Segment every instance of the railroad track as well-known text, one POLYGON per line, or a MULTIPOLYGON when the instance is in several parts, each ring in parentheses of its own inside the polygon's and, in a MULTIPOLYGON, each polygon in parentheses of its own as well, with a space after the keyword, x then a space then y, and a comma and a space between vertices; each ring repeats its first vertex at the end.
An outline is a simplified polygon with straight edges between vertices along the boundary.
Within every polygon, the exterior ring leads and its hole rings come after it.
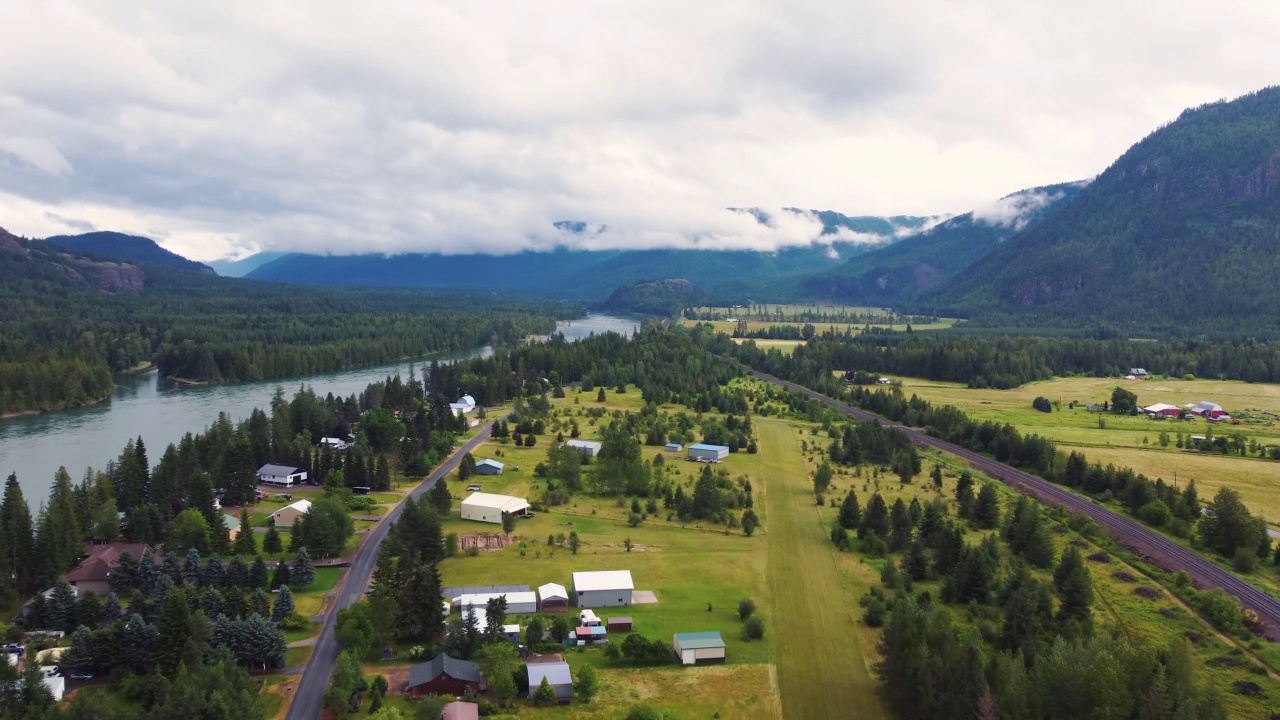
POLYGON ((1273 640, 1280 640, 1280 601, 1196 553, 1170 540, 1133 519, 1110 510, 1041 478, 906 426, 894 425, 878 415, 853 407, 801 386, 747 367, 747 372, 759 379, 818 401, 845 415, 864 422, 869 421, 889 425, 904 432, 918 445, 937 449, 960 457, 982 472, 1044 502, 1090 518, 1111 536, 1147 561, 1169 572, 1184 571, 1201 587, 1218 587, 1239 599, 1244 608, 1254 611, 1264 623, 1267 636, 1273 640))

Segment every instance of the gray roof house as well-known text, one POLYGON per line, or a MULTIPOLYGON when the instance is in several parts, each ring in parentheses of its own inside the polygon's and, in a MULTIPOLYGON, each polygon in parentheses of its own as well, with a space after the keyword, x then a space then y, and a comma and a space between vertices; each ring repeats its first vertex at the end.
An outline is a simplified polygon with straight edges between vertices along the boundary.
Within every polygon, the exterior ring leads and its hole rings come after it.
POLYGON ((551 688, 555 691, 557 699, 560 704, 569 704, 572 699, 572 679, 570 667, 566 661, 545 663, 528 663, 527 668, 529 679, 529 688, 528 697, 532 699, 540 686, 542 679, 546 679, 551 688))

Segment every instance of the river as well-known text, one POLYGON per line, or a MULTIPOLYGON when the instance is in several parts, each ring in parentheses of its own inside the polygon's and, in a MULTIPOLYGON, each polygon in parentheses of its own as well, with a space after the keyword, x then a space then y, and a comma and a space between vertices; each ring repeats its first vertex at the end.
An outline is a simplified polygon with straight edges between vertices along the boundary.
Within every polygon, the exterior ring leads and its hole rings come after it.
MULTIPOLYGON (((82 408, 0 420, 0 480, 15 471, 33 515, 47 496, 58 466, 65 466, 77 484, 88 466, 99 469, 118 456, 129 439, 143 436, 151 462, 155 463, 165 448, 186 434, 202 432, 224 411, 235 421, 246 418, 255 407, 267 408, 276 387, 283 387, 288 397, 301 385, 310 386, 317 394, 343 396, 360 393, 370 384, 398 373, 406 377, 411 364, 417 367, 420 378, 422 365, 432 360, 451 361, 492 355, 491 346, 467 351, 437 354, 416 360, 315 375, 267 381, 201 386, 184 386, 161 381, 156 372, 118 377, 114 396, 106 402, 82 408)), ((638 325, 636 320, 593 313, 582 319, 561 323, 557 330, 573 341, 606 330, 629 334, 638 325)))

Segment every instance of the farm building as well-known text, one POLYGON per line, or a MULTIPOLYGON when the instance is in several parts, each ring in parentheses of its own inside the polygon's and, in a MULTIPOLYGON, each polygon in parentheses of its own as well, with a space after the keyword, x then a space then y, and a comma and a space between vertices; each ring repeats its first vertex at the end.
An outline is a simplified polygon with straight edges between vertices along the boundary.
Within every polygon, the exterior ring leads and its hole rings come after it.
POLYGON ((618 617, 609 617, 606 623, 606 627, 609 632, 631 632, 633 628, 633 622, 631 616, 620 616, 618 617))
POLYGON ((460 701, 455 701, 444 706, 441 712, 441 720, 479 720, 479 704, 460 701))
POLYGON ((574 572, 572 576, 574 589, 578 606, 584 608, 616 606, 630 606, 634 586, 630 570, 615 571, 574 572))
POLYGON ((545 612, 562 612, 567 611, 569 598, 567 590, 561 584, 549 583, 538 588, 540 611, 545 612))
POLYGON ((261 466, 257 473, 260 482, 287 487, 307 481, 307 471, 295 467, 270 464, 261 466))
POLYGON ((348 443, 344 440, 340 438, 324 437, 320 439, 319 447, 326 448, 336 451, 344 451, 348 449, 348 443))
POLYGON ((665 444, 664 449, 668 451, 674 452, 678 452, 683 449, 682 445, 679 443, 670 442, 665 444))
POLYGON ((471 607, 485 608, 490 600, 500 597, 505 597, 507 601, 507 615, 522 614, 535 614, 538 610, 537 595, 532 591, 518 592, 481 593, 465 594, 459 596, 455 602, 460 609, 473 608, 471 607))
POLYGON ((607 628, 597 625, 595 626, 581 626, 575 629, 575 638, 578 645, 593 644, 599 644, 607 642, 607 628))
POLYGON ((501 524, 504 512, 515 516, 527 516, 529 512, 529 502, 523 498, 479 492, 474 492, 461 502, 461 519, 501 524))
POLYGON ((1208 401, 1202 401, 1194 405, 1189 406, 1188 408, 1192 414, 1208 418, 1216 419, 1227 415, 1221 405, 1208 401))
POLYGON ((427 695, 443 695, 457 697, 463 696, 468 688, 480 690, 481 676, 478 664, 454 658, 446 654, 442 653, 428 662, 412 666, 409 670, 407 692, 415 700, 427 695))
POLYGON ((269 516, 277 527, 290 527, 311 509, 311 501, 306 499, 301 499, 274 512, 269 516))
POLYGON ((726 658, 725 644, 719 632, 711 631, 707 632, 678 633, 673 636, 673 646, 683 665, 693 665, 703 663, 724 663, 726 658))
POLYGON ((1143 412, 1150 416, 1177 417, 1182 413, 1181 409, 1175 406, 1164 403, 1159 403, 1142 408, 1143 412))
POLYGON ((567 662, 561 660, 557 662, 535 662, 527 664, 529 683, 528 697, 532 700, 545 677, 548 684, 555 692, 559 704, 569 704, 572 699, 572 678, 570 668, 567 662))
POLYGON ((469 395, 464 395, 456 402, 450 403, 449 407, 455 415, 460 416, 469 413, 474 412, 476 407, 476 403, 473 397, 469 395))
POLYGON ((486 458, 476 463, 475 472, 478 475, 502 475, 505 468, 504 464, 495 460, 486 458))
POLYGON ((596 457, 599 453, 602 447, 602 443, 597 441, 593 441, 577 439, 569 439, 564 444, 565 446, 577 449, 585 454, 589 457, 596 457))
POLYGON ((1148 375, 1148 370, 1139 367, 1129 368, 1127 375, 1132 376, 1136 379, 1146 379, 1148 375))
POLYGON ((729 448, 725 446, 702 444, 691 444, 688 449, 688 459, 697 461, 708 462, 721 460, 727 457, 729 453, 729 448))

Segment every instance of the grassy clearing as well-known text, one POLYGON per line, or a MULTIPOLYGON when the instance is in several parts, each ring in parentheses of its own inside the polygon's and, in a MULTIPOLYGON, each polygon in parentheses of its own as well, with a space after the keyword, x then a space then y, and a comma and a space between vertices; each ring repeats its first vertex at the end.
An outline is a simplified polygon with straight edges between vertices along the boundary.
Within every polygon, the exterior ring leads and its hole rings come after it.
MULTIPOLYGON (((1083 407, 1068 409, 1069 403, 1102 402, 1117 385, 1136 393, 1140 404, 1164 402, 1178 406, 1207 399, 1217 402, 1234 415, 1254 409, 1280 410, 1280 385, 1205 380, 1189 381, 1166 380, 1126 381, 1110 378, 1062 378, 1029 384, 1013 390, 969 389, 957 384, 905 378, 902 390, 939 404, 953 404, 977 419, 1011 423, 1025 433, 1035 433, 1053 440, 1065 449, 1079 449, 1092 461, 1128 466, 1145 475, 1181 484, 1194 478, 1202 497, 1210 497, 1219 487, 1228 486, 1240 491, 1249 507, 1274 522, 1280 519, 1280 462, 1179 450, 1173 441, 1164 449, 1158 443, 1161 431, 1176 439, 1176 433, 1205 435, 1210 425, 1203 421, 1154 421, 1144 417, 1128 417, 1087 412, 1083 407), (1031 401, 1039 395, 1061 404, 1053 413, 1041 413, 1031 409, 1031 401), (1098 427, 1100 417, 1107 427, 1098 427)), ((1247 421, 1241 425, 1213 424, 1215 435, 1240 434, 1264 444, 1280 443, 1280 424, 1268 426, 1267 421, 1247 421)))
POLYGON ((784 355, 790 355, 794 353, 796 347, 805 343, 801 340, 752 339, 742 338, 735 338, 734 340, 738 345, 750 341, 754 342, 757 346, 763 350, 767 350, 776 349, 784 355))
POLYGON ((887 718, 880 703, 857 626, 854 603, 835 568, 835 551, 823 533, 807 473, 796 471, 804 467, 799 445, 791 427, 783 422, 761 420, 757 422, 763 461, 772 486, 767 503, 773 524, 768 553, 770 600, 776 620, 777 670, 785 717, 840 717, 853 708, 860 708, 862 718, 887 718))

